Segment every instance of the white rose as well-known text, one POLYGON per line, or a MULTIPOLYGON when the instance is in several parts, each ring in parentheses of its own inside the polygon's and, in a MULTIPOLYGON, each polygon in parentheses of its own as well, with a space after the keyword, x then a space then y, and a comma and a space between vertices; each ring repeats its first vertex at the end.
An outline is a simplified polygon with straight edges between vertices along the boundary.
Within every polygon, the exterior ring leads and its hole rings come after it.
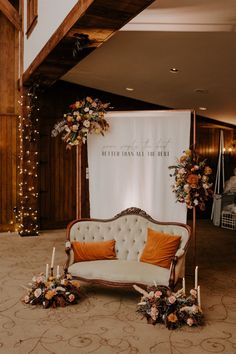
POLYGON ((190 187, 189 184, 185 184, 184 187, 184 191, 189 192, 190 191, 190 187))
POLYGON ((91 127, 90 126, 90 122, 87 120, 86 119, 83 123, 83 125, 87 128, 91 127))
POLYGON ((198 313, 199 309, 198 306, 194 305, 192 305, 192 313, 194 314, 198 313))
POLYGON ((207 182, 209 178, 207 176, 203 175, 202 177, 202 181, 205 182, 207 182))
POLYGON ((80 130, 84 133, 88 133, 88 128, 83 128, 80 130))
POLYGON ((37 288, 34 292, 34 296, 37 298, 41 296, 40 295, 42 294, 42 292, 41 288, 37 288))
POLYGON ((73 125, 72 127, 72 131, 76 132, 77 130, 78 132, 78 126, 77 125, 73 125))
POLYGON ((36 282, 39 283, 43 282, 44 280, 43 276, 39 276, 36 278, 36 282))
POLYGON ((184 174, 185 173, 185 169, 183 168, 182 168, 178 171, 180 175, 181 174, 184 174))
POLYGON ((85 107, 84 110, 85 112, 89 112, 89 108, 87 107, 85 107))
POLYGON ((59 286, 54 290, 58 291, 62 291, 65 292, 66 291, 63 287, 59 286))

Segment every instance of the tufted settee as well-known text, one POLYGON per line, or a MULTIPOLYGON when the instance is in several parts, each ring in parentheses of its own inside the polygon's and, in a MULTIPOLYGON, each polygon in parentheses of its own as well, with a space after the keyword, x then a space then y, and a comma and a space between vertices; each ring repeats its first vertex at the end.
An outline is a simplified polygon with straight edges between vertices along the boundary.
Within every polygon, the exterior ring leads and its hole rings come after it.
POLYGON ((185 257, 188 246, 191 233, 189 225, 172 222, 167 223, 157 221, 153 219, 143 211, 137 208, 129 208, 119 214, 111 219, 81 219, 72 221, 67 228, 66 252, 67 256, 67 260, 65 266, 65 272, 69 272, 74 277, 84 281, 103 285, 129 287, 134 284, 145 285, 152 285, 154 280, 157 284, 169 286, 173 288, 179 278, 183 277, 185 272, 185 257), (159 266, 139 261, 142 252, 146 242, 148 228, 168 234, 181 236, 180 244, 172 261, 169 269, 163 268, 159 266), (72 242, 87 242, 112 240, 115 239, 116 260, 98 260, 78 262, 74 262, 74 254, 71 245, 72 242))

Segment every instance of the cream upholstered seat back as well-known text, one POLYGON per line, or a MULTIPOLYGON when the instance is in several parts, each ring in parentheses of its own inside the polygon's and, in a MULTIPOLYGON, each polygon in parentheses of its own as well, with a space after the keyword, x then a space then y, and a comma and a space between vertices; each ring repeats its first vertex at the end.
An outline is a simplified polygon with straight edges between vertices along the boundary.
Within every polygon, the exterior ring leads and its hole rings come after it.
POLYGON ((177 253, 180 257, 183 254, 189 239, 189 231, 183 224, 173 223, 159 223, 152 219, 148 215, 146 216, 135 214, 128 214, 115 217, 114 219, 102 220, 80 220, 73 222, 70 228, 69 237, 70 242, 77 241, 84 242, 103 241, 115 239, 116 243, 116 254, 118 259, 123 260, 139 260, 147 238, 147 230, 148 228, 165 233, 181 236, 181 241, 177 253))

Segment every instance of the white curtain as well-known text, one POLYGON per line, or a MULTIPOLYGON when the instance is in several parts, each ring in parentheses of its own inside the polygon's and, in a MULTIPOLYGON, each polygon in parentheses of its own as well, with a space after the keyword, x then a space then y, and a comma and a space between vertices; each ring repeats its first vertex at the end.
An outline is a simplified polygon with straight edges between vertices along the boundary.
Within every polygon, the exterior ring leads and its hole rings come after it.
POLYGON ((90 200, 90 215, 94 218, 111 218, 124 209, 132 206, 143 209, 154 218, 161 221, 169 221, 186 222, 186 216, 187 212, 185 204, 176 203, 171 187, 174 179, 169 176, 171 172, 167 167, 176 164, 176 159, 189 147, 191 111, 166 111, 153 111, 109 112, 106 116, 111 128, 104 137, 95 135, 89 136, 88 143, 89 182, 90 200))

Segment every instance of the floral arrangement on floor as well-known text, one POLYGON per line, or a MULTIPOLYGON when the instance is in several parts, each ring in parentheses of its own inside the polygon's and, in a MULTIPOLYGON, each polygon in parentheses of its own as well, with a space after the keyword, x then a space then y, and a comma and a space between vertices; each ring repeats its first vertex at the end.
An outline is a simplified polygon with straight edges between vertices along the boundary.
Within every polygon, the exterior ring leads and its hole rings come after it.
POLYGON ((34 276, 32 279, 32 283, 29 283, 30 287, 31 288, 27 288, 27 293, 22 300, 24 303, 34 305, 41 305, 45 308, 53 307, 54 308, 59 306, 64 307, 68 305, 76 304, 82 296, 80 289, 80 284, 77 280, 73 280, 69 273, 60 277, 49 276, 47 279, 42 272, 39 276, 38 276, 34 276))
POLYGON ((92 134, 92 133, 104 135, 104 133, 108 130, 109 126, 108 122, 104 118, 106 111, 110 104, 111 103, 103 103, 98 99, 92 99, 90 96, 85 98, 77 101, 69 106, 68 112, 64 114, 63 120, 55 124, 54 128, 51 133, 52 137, 56 137, 60 133, 64 132, 62 139, 67 144, 66 147, 70 149, 73 145, 81 145, 82 143, 86 143, 88 134, 92 134))
POLYGON ((147 322, 154 325, 158 323, 163 323, 169 329, 175 329, 180 327, 185 324, 189 326, 198 326, 203 324, 203 313, 200 306, 198 305, 197 296, 197 290, 193 289, 190 290, 190 294, 187 298, 182 289, 175 293, 172 292, 168 287, 155 285, 147 288, 147 292, 136 285, 134 287, 142 296, 141 300, 138 304, 137 312, 142 314, 147 320, 147 322))
POLYGON ((200 160, 200 157, 193 150, 187 150, 183 152, 183 154, 177 161, 177 165, 169 166, 169 169, 174 169, 174 173, 169 176, 175 177, 175 183, 172 185, 173 191, 176 194, 177 202, 186 203, 187 207, 191 209, 197 206, 202 210, 206 209, 205 208, 205 202, 213 195, 212 184, 210 181, 210 176, 212 173, 212 169, 206 164, 206 160, 200 160))

